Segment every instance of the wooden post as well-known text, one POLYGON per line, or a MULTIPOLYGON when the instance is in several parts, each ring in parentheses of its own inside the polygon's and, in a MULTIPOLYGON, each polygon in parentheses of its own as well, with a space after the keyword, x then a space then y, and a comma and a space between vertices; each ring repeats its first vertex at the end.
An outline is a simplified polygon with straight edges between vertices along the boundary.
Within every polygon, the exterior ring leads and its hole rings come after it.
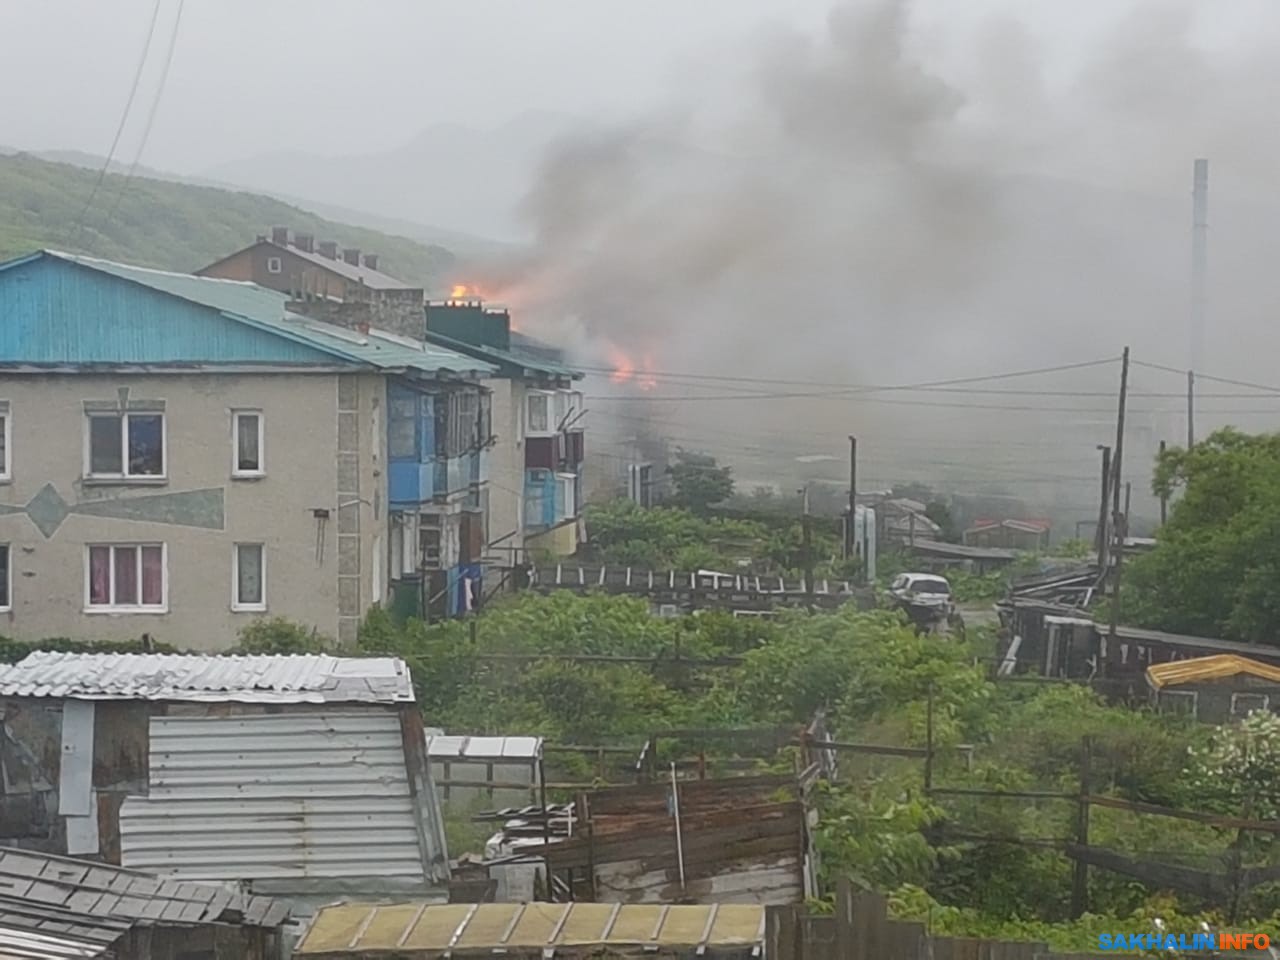
POLYGON ((1123 474, 1123 449, 1130 351, 1127 346, 1123 350, 1121 377, 1118 406, 1116 443, 1113 460, 1112 511, 1114 524, 1117 528, 1114 535, 1118 542, 1113 563, 1113 582, 1109 637, 1111 641, 1115 641, 1118 624, 1119 578, 1123 552, 1123 540, 1118 528, 1120 519, 1120 484, 1123 474))
POLYGON ((934 734, 934 691, 932 685, 928 689, 927 700, 926 725, 926 750, 924 766, 924 788, 927 795, 932 790, 933 782, 934 734))
POLYGON ((807 607, 812 611, 814 604, 814 598, 815 582, 811 524, 809 510, 808 484, 802 490, 803 505, 802 524, 802 534, 804 574, 805 582, 804 587, 807 607))
POLYGON ((847 877, 843 877, 838 881, 835 904, 835 943, 837 960, 849 960, 856 955, 857 946, 853 941, 853 896, 852 885, 847 877))
MULTIPOLYGON (((1091 738, 1085 737, 1082 742, 1081 749, 1079 791, 1075 832, 1075 842, 1085 848, 1089 842, 1089 804, 1088 799, 1091 789, 1091 761, 1092 743, 1091 738)), ((1073 866, 1072 895, 1072 916, 1078 918, 1088 911, 1088 863, 1083 859, 1076 859, 1073 866)))

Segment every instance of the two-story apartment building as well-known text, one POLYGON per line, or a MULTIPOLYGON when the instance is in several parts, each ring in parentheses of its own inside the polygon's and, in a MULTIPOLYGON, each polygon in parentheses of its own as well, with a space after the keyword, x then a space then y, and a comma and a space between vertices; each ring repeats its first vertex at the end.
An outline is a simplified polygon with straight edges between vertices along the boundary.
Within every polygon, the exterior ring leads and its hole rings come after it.
POLYGON ((496 365, 497 374, 483 381, 492 394, 492 418, 497 441, 489 455, 490 539, 495 563, 518 561, 531 551, 544 551, 558 555, 572 555, 581 541, 582 472, 585 450, 585 413, 582 394, 572 387, 584 375, 566 364, 561 351, 512 330, 510 315, 505 309, 489 308, 479 299, 465 298, 426 303, 426 341, 496 365))
POLYGON ((195 272, 200 276, 250 282, 289 295, 291 311, 327 322, 352 327, 365 323, 395 333, 421 339, 421 314, 424 301, 424 288, 401 280, 382 270, 377 254, 341 246, 334 240, 317 240, 311 235, 276 226, 247 246, 195 272))
MULTIPOLYGON (((372 329, 349 330, 297 316, 287 310, 288 296, 244 282, 201 278, 46 251, 0 264, 0 632, 17 637, 125 638, 148 634, 183 647, 208 650, 232 644, 239 629, 260 616, 287 616, 349 643, 369 606, 390 599, 392 580, 424 580, 425 543, 403 544, 403 516, 410 513, 452 545, 462 540, 463 514, 484 501, 487 393, 479 381, 496 373, 496 366, 451 350, 372 329), (408 465, 425 478, 408 492, 395 481, 408 465)), ((459 578, 460 550, 444 547, 431 560, 459 578)))

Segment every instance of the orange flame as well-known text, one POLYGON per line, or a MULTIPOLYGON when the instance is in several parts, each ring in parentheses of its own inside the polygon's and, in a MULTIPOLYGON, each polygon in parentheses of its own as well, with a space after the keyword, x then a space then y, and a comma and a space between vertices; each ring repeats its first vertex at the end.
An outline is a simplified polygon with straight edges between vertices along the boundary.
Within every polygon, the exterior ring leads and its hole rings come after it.
POLYGON ((616 348, 612 348, 610 362, 613 368, 610 378, 613 383, 624 383, 629 382, 635 377, 635 364, 625 353, 616 348))
POLYGON ((462 299, 472 295, 471 288, 466 285, 457 284, 452 287, 450 295, 450 299, 462 299))

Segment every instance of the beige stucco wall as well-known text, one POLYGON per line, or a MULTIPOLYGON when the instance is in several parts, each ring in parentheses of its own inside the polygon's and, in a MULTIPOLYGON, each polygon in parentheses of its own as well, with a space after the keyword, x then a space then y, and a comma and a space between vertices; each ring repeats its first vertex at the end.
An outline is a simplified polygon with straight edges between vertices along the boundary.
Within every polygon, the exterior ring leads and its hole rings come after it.
POLYGON ((522 412, 527 389, 522 382, 504 379, 484 381, 484 385, 492 391, 491 416, 496 442, 488 453, 489 487, 489 538, 495 541, 514 530, 516 534, 491 550, 492 556, 504 563, 510 563, 515 556, 508 548, 520 548, 524 545, 523 532, 524 447, 523 439, 522 412))
MULTIPOLYGON (((284 374, 0 376, 0 398, 10 405, 12 481, 0 485, 0 503, 23 507, 49 482, 68 505, 103 499, 143 497, 211 489, 223 491, 224 529, 204 529, 148 519, 120 519, 70 514, 47 538, 25 514, 0 515, 0 541, 12 544, 12 611, 0 613, 0 633, 24 639, 63 636, 91 639, 134 638, 146 632, 158 640, 194 650, 231 646, 238 630, 262 614, 231 611, 232 552, 235 542, 265 543, 267 614, 305 622, 330 635, 338 635, 338 378, 332 374, 284 374), (114 401, 125 386, 131 401, 164 400, 166 407, 167 480, 160 484, 96 486, 82 481, 86 424, 83 401, 114 401), (86 544, 93 543, 163 542, 167 545, 168 613, 86 614, 86 544), (265 412, 265 478, 232 480, 231 409, 258 408, 265 412), (329 520, 321 522, 312 513, 328 509, 329 520)), ((385 519, 381 416, 385 405, 382 378, 361 376, 355 427, 360 439, 359 496, 371 502, 357 505, 361 613, 374 598, 370 586, 375 538, 385 519)))

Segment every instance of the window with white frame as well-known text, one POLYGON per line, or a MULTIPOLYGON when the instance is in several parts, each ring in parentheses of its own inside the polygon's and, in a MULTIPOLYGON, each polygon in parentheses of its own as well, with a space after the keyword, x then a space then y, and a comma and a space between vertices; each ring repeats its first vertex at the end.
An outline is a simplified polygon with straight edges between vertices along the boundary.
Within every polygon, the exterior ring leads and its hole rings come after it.
POLYGON ((232 474, 236 477, 262 477, 265 473, 264 448, 264 418, 260 410, 237 410, 232 412, 233 456, 233 465, 232 474))
POLYGON ((1231 716, 1236 717, 1246 717, 1250 713, 1256 711, 1267 711, 1269 704, 1269 696, 1265 694, 1242 692, 1232 694, 1231 701, 1231 716))
POLYGON ((239 611, 266 611, 265 576, 265 549, 263 543, 238 543, 234 545, 233 558, 233 584, 232 609, 239 611))
POLYGON ((165 544, 102 544, 88 546, 86 565, 86 603, 89 612, 163 612, 167 606, 167 560, 165 544))
POLYGON ((11 610, 12 604, 11 548, 9 544, 0 544, 0 610, 11 610))
POLYGON ((11 479, 11 419, 8 401, 0 401, 0 481, 11 479))
POLYGON ((165 459, 164 414, 156 412, 136 413, 95 413, 88 414, 88 428, 87 475, 91 478, 134 479, 159 479, 165 476, 165 459))
POLYGON ((544 391, 530 391, 526 398, 526 434, 532 436, 547 435, 553 432, 554 428, 552 421, 553 412, 552 407, 552 393, 544 391))
POLYGON ((558 487, 557 498, 559 510, 557 520, 563 520, 577 516, 576 501, 576 474, 557 474, 557 483, 558 487))
POLYGON ((282 261, 280 257, 273 256, 267 258, 266 265, 268 273, 273 274, 280 274, 282 271, 282 261))

